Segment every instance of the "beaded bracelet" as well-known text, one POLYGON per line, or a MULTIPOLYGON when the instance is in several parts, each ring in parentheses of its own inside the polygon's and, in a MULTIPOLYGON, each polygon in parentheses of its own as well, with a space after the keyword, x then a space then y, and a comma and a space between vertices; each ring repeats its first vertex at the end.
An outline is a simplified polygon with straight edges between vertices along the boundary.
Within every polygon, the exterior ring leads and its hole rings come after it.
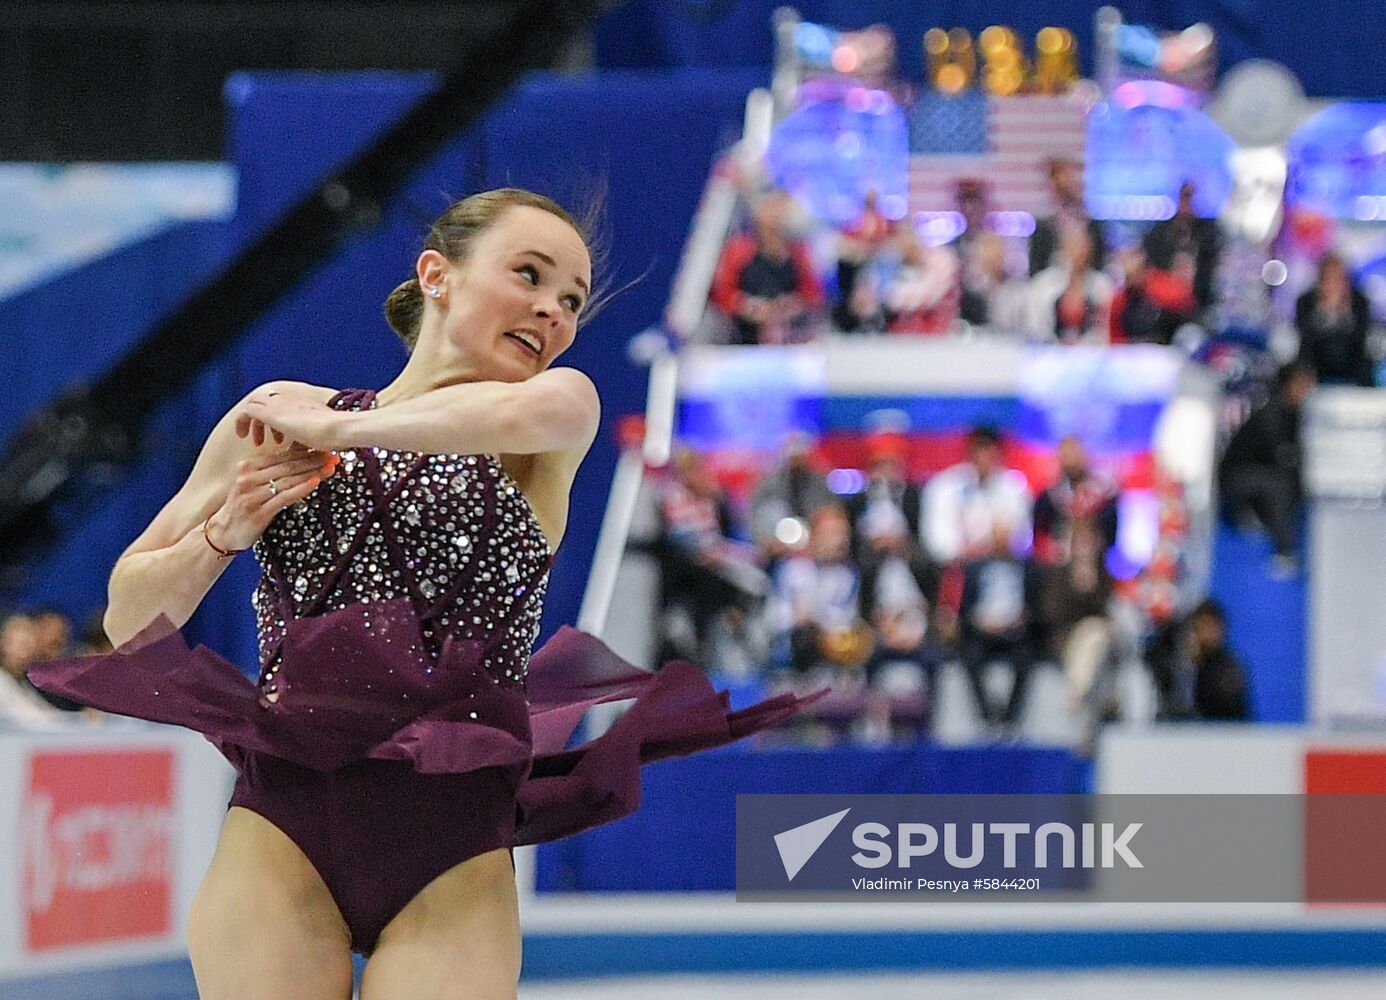
POLYGON ((209 514, 202 527, 202 532, 208 544, 218 553, 220 558, 228 558, 245 551, 245 549, 229 550, 223 549, 211 540, 208 530, 210 519, 213 515, 209 514))

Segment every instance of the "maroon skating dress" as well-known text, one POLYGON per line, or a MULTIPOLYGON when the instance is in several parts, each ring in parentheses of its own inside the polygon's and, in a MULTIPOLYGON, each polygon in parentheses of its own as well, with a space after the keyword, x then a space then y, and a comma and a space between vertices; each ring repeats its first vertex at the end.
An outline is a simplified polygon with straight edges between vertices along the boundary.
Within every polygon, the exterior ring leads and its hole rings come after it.
MULTIPOLYGON (((462 860, 492 849, 552 840, 628 815, 639 805, 641 764, 722 745, 783 721, 810 700, 784 694, 735 713, 698 667, 675 661, 654 674, 631 666, 587 633, 565 627, 532 656, 551 559, 546 539, 524 495, 495 458, 362 448, 343 451, 341 466, 308 497, 278 514, 253 549, 264 571, 255 592, 262 673, 257 683, 205 646, 189 649, 180 631, 163 615, 113 652, 42 664, 28 675, 42 689, 112 712, 183 726, 203 733, 240 772, 231 802, 267 817, 301 848, 326 882, 351 929, 353 950, 369 955, 383 926, 428 882, 462 860), (586 710, 599 702, 633 698, 634 703, 605 734, 571 750, 564 748, 586 710)), ((328 406, 357 409, 374 405, 373 390, 337 392, 328 406)))

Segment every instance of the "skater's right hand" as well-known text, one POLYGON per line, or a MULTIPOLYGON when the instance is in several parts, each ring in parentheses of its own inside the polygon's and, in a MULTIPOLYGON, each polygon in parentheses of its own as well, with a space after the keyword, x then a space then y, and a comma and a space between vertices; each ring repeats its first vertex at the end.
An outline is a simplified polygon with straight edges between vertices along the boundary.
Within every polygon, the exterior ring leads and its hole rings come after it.
POLYGON ((280 511, 307 496, 320 484, 321 480, 335 471, 340 458, 336 454, 306 448, 296 443, 289 451, 250 457, 237 462, 232 484, 222 507, 212 515, 208 528, 211 539, 223 549, 243 549, 252 545, 280 511), (268 484, 272 478, 279 492, 273 492, 268 484))

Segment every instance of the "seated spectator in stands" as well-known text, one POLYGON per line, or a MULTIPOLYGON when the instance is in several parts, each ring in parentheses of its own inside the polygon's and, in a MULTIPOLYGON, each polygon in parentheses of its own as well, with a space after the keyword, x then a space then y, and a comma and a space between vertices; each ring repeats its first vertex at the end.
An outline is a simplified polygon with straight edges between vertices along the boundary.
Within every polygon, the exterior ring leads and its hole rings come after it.
POLYGON ((985 321, 987 327, 992 333, 1029 339, 1035 336, 1030 287, 1027 281, 1010 273, 1008 265, 1005 240, 997 234, 988 234, 977 248, 978 289, 984 295, 985 321))
POLYGON ((824 295, 806 245, 791 238, 787 224, 793 200, 781 190, 763 193, 752 208, 752 231, 729 238, 718 263, 710 296, 713 303, 735 322, 737 344, 782 343, 801 339, 814 311, 823 305, 824 295))
POLYGON ((841 232, 838 254, 838 296, 833 308, 833 322, 843 332, 884 329, 884 316, 874 264, 881 253, 896 237, 897 224, 883 215, 878 208, 878 191, 871 189, 866 192, 861 216, 841 232))
POLYGON ((1081 342, 1106 343, 1109 336, 1109 313, 1114 290, 1112 281, 1105 273, 1095 268, 1092 262, 1092 241, 1084 231, 1072 231, 1063 236, 1055 263, 1031 279, 1032 322, 1037 339, 1069 344, 1081 342))
POLYGON ((1095 523, 1104 555, 1116 542, 1118 526, 1118 492, 1115 484, 1105 477, 1094 474, 1086 448, 1077 436, 1067 435, 1058 443, 1059 475, 1057 481, 1041 493, 1034 503, 1034 556, 1039 563, 1050 565, 1065 565, 1070 559, 1071 528, 1074 518, 1086 518, 1095 523))
POLYGON ((1250 701, 1246 673, 1237 657, 1226 647, 1226 614, 1216 601, 1209 599, 1199 604, 1181 621, 1174 622, 1157 635, 1149 656, 1162 697, 1162 717, 1172 719, 1197 718, 1246 721, 1250 719, 1250 701))
POLYGON ((853 550, 862 578, 862 608, 877 631, 877 647, 866 667, 869 682, 883 666, 906 661, 922 669, 931 669, 936 658, 926 647, 926 638, 932 641, 928 624, 939 586, 939 571, 923 552, 916 535, 921 509, 920 490, 906 479, 905 442, 900 435, 882 431, 868 440, 867 488, 849 498, 846 509, 852 526, 853 550))
POLYGON ((1055 214, 1038 220, 1029 242, 1029 274, 1032 278, 1056 263, 1056 257, 1066 235, 1070 233, 1085 233, 1091 242, 1093 267, 1100 270, 1106 266, 1107 248, 1103 224, 1089 215, 1085 204, 1081 163, 1067 158, 1053 158, 1047 163, 1055 214))
POLYGON ((1114 295, 1111 306, 1110 339, 1112 343, 1151 343, 1169 345, 1180 328, 1194 320, 1198 310, 1198 303, 1193 293, 1191 269, 1182 275, 1150 268, 1143 252, 1137 247, 1123 253, 1124 284, 1114 295))
POLYGON ((60 725, 64 714, 46 701, 27 679, 29 665, 39 662, 40 637, 38 627, 28 615, 16 612, 8 615, 0 626, 0 671, 0 728, 7 726, 50 729, 60 725))
POLYGON ((884 302, 888 319, 888 330, 892 333, 933 335, 950 333, 954 330, 959 314, 961 291, 958 256, 952 248, 945 246, 931 246, 925 243, 907 226, 902 230, 899 242, 901 259, 898 267, 885 289, 884 302))
POLYGON ((1116 543, 1118 532, 1118 491, 1114 482, 1093 472, 1087 451, 1080 439, 1070 434, 1059 442, 1060 477, 1037 498, 1034 509, 1034 558, 1042 568, 1045 605, 1043 617, 1051 648, 1058 657, 1068 682, 1070 705, 1076 710, 1086 703, 1109 656, 1114 636, 1107 606, 1113 594, 1113 581, 1107 567, 1107 554, 1116 543))
POLYGON ((972 685, 982 717, 989 724, 1012 728, 1018 719, 1029 673, 1043 635, 1040 621, 1039 584, 1034 565, 1012 549, 1010 526, 1000 519, 994 523, 987 551, 965 562, 961 600, 958 611, 962 661, 972 685), (985 684, 985 668, 998 659, 1011 666, 1014 678, 1005 708, 997 708, 990 699, 985 684))
POLYGON ((708 643, 713 625, 725 615, 732 626, 740 626, 746 613, 764 591, 764 574, 756 564, 759 557, 754 547, 733 538, 732 510, 713 472, 696 452, 681 449, 675 456, 672 479, 664 485, 659 503, 661 523, 660 555, 664 639, 660 662, 680 658, 713 666, 708 643), (670 614, 684 609, 692 620, 694 648, 679 648, 669 622, 670 614))
POLYGON ((114 648, 105 630, 104 621, 106 608, 102 606, 90 614, 82 631, 82 637, 75 655, 90 655, 109 652, 114 648))
POLYGON ((791 549, 801 531, 805 530, 812 511, 835 501, 834 496, 828 488, 823 474, 814 464, 812 440, 807 434, 797 431, 788 435, 781 460, 759 480, 753 492, 750 507, 751 539, 773 560, 781 558, 791 549), (799 523, 795 529, 785 532, 785 519, 796 519, 799 523))
POLYGON ((1109 662, 1114 636, 1108 607, 1115 587, 1105 559, 1109 548, 1103 528, 1095 517, 1083 513, 1069 520, 1065 558, 1041 567, 1042 620, 1050 647, 1062 666, 1067 683, 1070 708, 1076 711, 1085 704, 1095 689, 1095 682, 1109 662))
POLYGON ((1295 554, 1298 514, 1302 498, 1302 454, 1300 430, 1301 410, 1316 384, 1313 370, 1297 360, 1279 368, 1271 398, 1254 410, 1230 440, 1219 467, 1220 492, 1229 517, 1240 525, 1255 518, 1271 536, 1275 551, 1273 570, 1277 576, 1294 575, 1299 565, 1295 554))
MULTIPOLYGON (((33 662, 44 662, 65 658, 78 653, 70 647, 72 627, 69 618, 61 610, 51 607, 32 609, 30 616, 34 624, 37 643, 37 650, 33 662)), ((80 711, 85 706, 64 697, 34 688, 35 692, 51 705, 65 711, 80 711)))
POLYGON ((773 573, 767 610, 775 666, 788 667, 800 675, 819 670, 839 670, 862 666, 870 652, 872 636, 861 615, 860 576, 850 557, 850 527, 844 510, 834 504, 818 508, 811 516, 807 552, 782 560, 773 573))
POLYGON ((878 537, 873 544, 873 562, 862 570, 862 606, 876 632, 876 646, 866 666, 867 681, 873 683, 883 667, 906 662, 930 674, 939 659, 930 624, 940 582, 940 572, 911 542, 906 533, 878 537))
POLYGON ((43 661, 63 658, 69 655, 72 629, 71 623, 67 615, 57 608, 45 606, 31 609, 30 616, 35 626, 38 645, 38 660, 43 661))
POLYGON ((1297 299, 1295 311, 1295 323, 1300 336, 1299 358, 1314 369, 1320 382, 1348 384, 1369 387, 1375 384, 1373 362, 1366 346, 1371 319, 1368 299, 1352 280, 1343 257, 1329 252, 1321 259, 1315 284, 1297 299))
POLYGON ((1227 626, 1225 614, 1217 601, 1205 600, 1192 614, 1190 624, 1190 656, 1194 669, 1194 713, 1198 718, 1247 721, 1250 717, 1249 693, 1245 670, 1238 659, 1226 646, 1227 626))
POLYGON ((949 245, 955 250, 959 259, 961 288, 960 293, 959 318, 970 325, 985 326, 989 323, 988 297, 990 278, 981 261, 982 247, 989 243, 999 243, 1001 238, 987 228, 988 202, 988 185, 978 178, 963 178, 958 181, 956 189, 956 205, 966 227, 949 245))
POLYGON ((1188 273, 1192 290, 1200 311, 1206 309, 1213 303, 1214 281, 1221 252, 1221 235, 1216 220, 1198 217, 1194 212, 1193 200, 1197 189, 1193 181, 1187 179, 1179 189, 1177 208, 1173 217, 1157 223, 1147 234, 1144 241, 1144 251, 1150 266, 1160 271, 1177 275, 1188 273))
POLYGON ((866 441, 866 484, 864 490, 847 498, 846 509, 852 529, 853 551, 859 565, 865 568, 875 561, 878 541, 903 535, 912 547, 915 528, 920 522, 921 497, 919 488, 908 481, 906 466, 906 441, 897 433, 885 431, 873 434, 866 441))
POLYGON ((979 426, 971 430, 967 439, 967 456, 965 460, 938 473, 926 484, 923 496, 923 514, 920 529, 926 552, 940 567, 991 552, 996 524, 1005 524, 1012 532, 1012 548, 1018 552, 1028 551, 1031 543, 1032 499, 1023 474, 1003 466, 1000 435, 993 427, 979 426))

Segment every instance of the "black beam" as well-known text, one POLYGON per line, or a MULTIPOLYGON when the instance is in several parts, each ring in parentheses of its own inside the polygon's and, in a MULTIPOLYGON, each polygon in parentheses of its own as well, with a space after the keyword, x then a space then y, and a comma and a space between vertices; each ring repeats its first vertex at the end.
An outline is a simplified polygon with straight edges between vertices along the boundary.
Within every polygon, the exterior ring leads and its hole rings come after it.
POLYGON ((50 406, 36 412, 10 442, 0 468, 0 588, 20 582, 23 565, 55 536, 54 509, 65 503, 82 502, 82 494, 111 481, 115 469, 132 458, 141 428, 159 403, 176 392, 243 333, 253 321, 332 254, 346 237, 380 224, 386 204, 411 173, 439 151, 450 138, 469 128, 525 72, 550 65, 569 40, 589 25, 601 6, 600 0, 511 2, 508 16, 499 17, 494 31, 478 32, 460 44, 455 69, 447 73, 440 87, 421 101, 345 169, 323 183, 173 313, 93 385, 73 385, 50 406))

